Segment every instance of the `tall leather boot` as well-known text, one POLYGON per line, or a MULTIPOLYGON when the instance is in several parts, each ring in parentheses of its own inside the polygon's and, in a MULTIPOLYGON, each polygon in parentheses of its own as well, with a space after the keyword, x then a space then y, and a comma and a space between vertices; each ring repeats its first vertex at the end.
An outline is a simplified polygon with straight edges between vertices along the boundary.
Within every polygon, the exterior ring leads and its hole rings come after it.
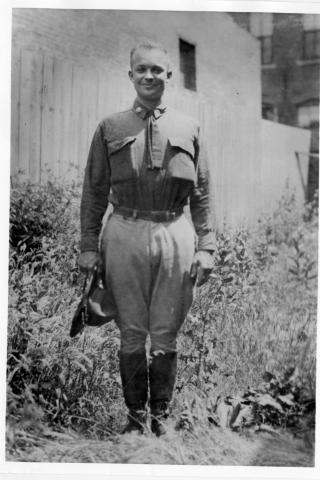
POLYGON ((122 382, 123 392, 126 405, 129 409, 128 416, 128 422, 122 433, 129 433, 135 431, 143 433, 147 415, 146 407, 148 392, 148 388, 147 361, 145 352, 138 352, 140 353, 125 354, 120 353, 120 374, 122 382))
POLYGON ((150 403, 151 415, 151 429, 158 437, 166 433, 165 422, 169 414, 169 405, 172 397, 177 368, 177 353, 173 352, 168 352, 170 353, 159 354, 152 356, 149 366, 150 403))

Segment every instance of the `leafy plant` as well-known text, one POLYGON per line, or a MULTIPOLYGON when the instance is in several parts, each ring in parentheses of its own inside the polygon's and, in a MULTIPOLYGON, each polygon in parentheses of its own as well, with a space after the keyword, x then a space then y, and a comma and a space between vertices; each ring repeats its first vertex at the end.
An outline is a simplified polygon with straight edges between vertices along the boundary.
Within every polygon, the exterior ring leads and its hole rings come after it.
POLYGON ((66 232, 70 224, 69 207, 71 203, 78 195, 78 189, 76 185, 70 185, 66 186, 50 181, 43 185, 35 185, 28 181, 21 184, 16 183, 11 190, 10 203, 10 226, 9 237, 10 245, 13 249, 11 252, 11 262, 18 259, 18 254, 24 254, 24 260, 29 262, 40 262, 43 256, 43 245, 47 238, 55 241, 61 232, 66 232))
MULTIPOLYGON (((208 283, 197 289, 192 307, 179 336, 179 360, 173 411, 179 419, 184 399, 188 404, 184 414, 195 431, 213 424, 217 405, 227 405, 229 414, 233 414, 233 426, 241 430, 248 418, 256 426, 299 426, 306 417, 312 422, 312 403, 315 393, 316 313, 317 306, 316 255, 318 220, 316 206, 309 206, 299 215, 294 197, 286 197, 272 217, 261 220, 255 229, 219 232, 215 262, 215 269, 208 283), (296 372, 294 378, 285 380, 288 369, 296 372), (260 384, 265 371, 272 372, 271 377, 260 384)), ((87 437, 104 439, 120 429, 125 413, 118 367, 119 333, 115 325, 109 324, 99 329, 88 329, 74 340, 69 337, 70 323, 81 293, 80 276, 77 265, 79 233, 79 189, 76 185, 61 186, 53 182, 44 187, 17 185, 12 189, 10 218, 11 242, 9 265, 9 304, 7 376, 8 394, 7 420, 10 452, 26 447, 24 442, 45 434, 47 426, 56 430, 64 428, 76 429, 87 437)))

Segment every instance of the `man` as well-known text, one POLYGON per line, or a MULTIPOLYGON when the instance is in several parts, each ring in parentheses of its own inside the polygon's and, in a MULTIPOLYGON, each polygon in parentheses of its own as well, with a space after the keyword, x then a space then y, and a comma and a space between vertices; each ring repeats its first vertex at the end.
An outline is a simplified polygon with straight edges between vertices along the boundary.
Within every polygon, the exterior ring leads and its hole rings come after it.
POLYGON ((214 249, 214 240, 209 218, 208 172, 204 155, 199 143, 199 128, 196 121, 173 110, 162 103, 163 94, 172 74, 167 53, 161 45, 149 41, 140 44, 131 51, 129 77, 138 95, 131 109, 107 117, 98 126, 91 145, 85 175, 81 208, 82 237, 79 264, 82 271, 87 273, 102 261, 106 284, 111 288, 118 312, 117 323, 121 333, 120 368, 124 397, 129 412, 127 425, 124 432, 142 431, 146 421, 146 407, 148 399, 148 382, 150 391, 151 429, 158 436, 165 433, 165 422, 174 386, 177 363, 176 337, 191 304, 195 280, 199 285, 206 280, 212 268, 212 253, 214 249), (98 245, 101 223, 109 201, 115 207, 102 232, 100 254, 98 245), (194 229, 183 213, 183 207, 189 202, 194 229), (150 335, 150 360, 148 365, 146 354, 146 337, 150 335))

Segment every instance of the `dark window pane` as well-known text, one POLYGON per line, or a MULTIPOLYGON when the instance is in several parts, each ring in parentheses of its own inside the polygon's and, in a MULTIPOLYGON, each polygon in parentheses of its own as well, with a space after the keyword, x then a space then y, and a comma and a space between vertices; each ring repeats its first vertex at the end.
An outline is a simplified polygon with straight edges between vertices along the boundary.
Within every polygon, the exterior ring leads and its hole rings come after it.
POLYGON ((277 121, 277 113, 276 109, 273 105, 265 103, 263 103, 262 106, 262 116, 265 120, 266 119, 274 121, 277 121))
POLYGON ((305 54, 306 58, 312 58, 313 54, 313 32, 305 32, 305 54))
POLYGON ((261 46, 261 60, 262 64, 268 64, 272 63, 273 58, 272 45, 272 37, 270 36, 264 36, 259 38, 261 46))
POLYGON ((303 37, 303 48, 304 58, 307 59, 320 58, 320 31, 318 30, 311 30, 309 31, 305 31, 303 37))
POLYGON ((195 54, 195 46, 184 41, 185 40, 179 39, 180 61, 180 70, 183 76, 184 82, 184 87, 191 90, 196 90, 196 77, 195 54))
POLYGON ((320 31, 317 31, 316 34, 316 41, 315 52, 315 56, 318 58, 320 58, 320 31))

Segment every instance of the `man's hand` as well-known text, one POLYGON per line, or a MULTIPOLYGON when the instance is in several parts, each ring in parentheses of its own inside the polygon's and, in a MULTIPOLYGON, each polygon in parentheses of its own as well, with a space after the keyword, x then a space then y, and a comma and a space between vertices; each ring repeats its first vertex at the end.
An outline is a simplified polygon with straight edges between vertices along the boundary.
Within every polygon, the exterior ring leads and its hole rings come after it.
POLYGON ((82 273, 87 274, 87 275, 91 273, 96 265, 100 268, 102 267, 102 261, 101 257, 99 253, 95 251, 86 251, 82 253, 81 254, 79 258, 78 263, 78 264, 82 273))
POLYGON ((208 280, 209 276, 213 269, 214 263, 212 255, 209 251, 204 250, 200 250, 195 253, 193 261, 191 268, 190 275, 195 281, 197 280, 196 286, 199 286, 203 284, 208 280))

